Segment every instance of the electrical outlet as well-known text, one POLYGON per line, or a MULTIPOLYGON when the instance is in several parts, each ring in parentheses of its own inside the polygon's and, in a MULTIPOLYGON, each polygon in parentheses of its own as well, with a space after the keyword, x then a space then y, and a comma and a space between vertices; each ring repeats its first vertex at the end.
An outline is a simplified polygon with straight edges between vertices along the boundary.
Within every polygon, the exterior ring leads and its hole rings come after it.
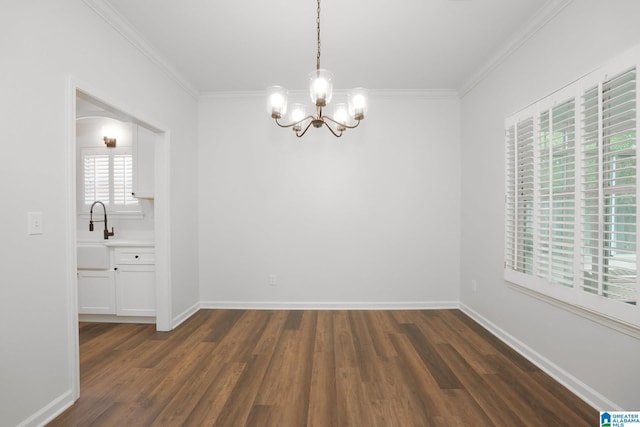
POLYGON ((477 292, 477 281, 474 279, 472 279, 471 284, 473 292, 477 292))
POLYGON ((28 227, 27 234, 30 235, 43 234, 43 212, 28 212, 27 215, 28 227))
POLYGON ((277 275, 273 274, 270 274, 268 278, 269 286, 276 286, 277 284, 277 275))

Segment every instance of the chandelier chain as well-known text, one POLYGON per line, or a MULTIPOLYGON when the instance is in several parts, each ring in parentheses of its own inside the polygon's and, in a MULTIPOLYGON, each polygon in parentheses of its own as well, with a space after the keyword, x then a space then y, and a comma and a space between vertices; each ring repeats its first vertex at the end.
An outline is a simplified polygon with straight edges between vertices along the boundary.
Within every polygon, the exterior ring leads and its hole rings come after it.
POLYGON ((317 25, 317 56, 316 69, 319 70, 320 68, 321 43, 320 34, 320 0, 317 0, 317 17, 316 21, 317 25))

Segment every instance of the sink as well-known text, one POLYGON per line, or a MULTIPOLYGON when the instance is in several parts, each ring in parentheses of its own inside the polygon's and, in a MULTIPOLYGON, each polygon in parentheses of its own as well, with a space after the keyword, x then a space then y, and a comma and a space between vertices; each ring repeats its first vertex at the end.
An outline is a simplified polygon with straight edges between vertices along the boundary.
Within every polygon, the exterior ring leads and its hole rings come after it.
POLYGON ((83 244, 77 246, 77 268, 80 269, 105 270, 109 268, 110 264, 109 252, 109 248, 103 244, 83 244))

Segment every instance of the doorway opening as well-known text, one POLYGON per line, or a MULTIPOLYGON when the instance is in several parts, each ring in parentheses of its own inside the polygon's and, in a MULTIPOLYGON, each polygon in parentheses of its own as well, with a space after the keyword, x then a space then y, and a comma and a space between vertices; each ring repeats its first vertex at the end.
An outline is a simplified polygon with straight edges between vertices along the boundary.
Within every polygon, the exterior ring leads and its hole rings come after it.
POLYGON ((70 77, 68 84, 67 120, 68 244, 69 261, 68 268, 70 311, 68 319, 70 342, 69 350, 71 370, 74 374, 73 382, 74 400, 80 397, 80 370, 78 324, 80 320, 118 322, 118 315, 128 323, 155 323, 158 331, 172 330, 170 271, 169 130, 155 121, 135 116, 95 88, 89 88, 70 77), (79 253, 80 242, 89 243, 98 253, 79 253), (109 126, 117 127, 115 136, 105 134, 109 126), (88 294, 79 292, 79 284, 87 285, 88 294), (134 169, 145 175, 134 178, 134 169), (117 288, 124 290, 118 297, 117 288), (88 309, 94 314, 82 313, 88 309))
POLYGON ((156 323, 155 248, 155 181, 155 147, 158 143, 158 134, 119 111, 115 111, 80 91, 76 92, 76 173, 78 314, 80 321, 116 323, 156 323))

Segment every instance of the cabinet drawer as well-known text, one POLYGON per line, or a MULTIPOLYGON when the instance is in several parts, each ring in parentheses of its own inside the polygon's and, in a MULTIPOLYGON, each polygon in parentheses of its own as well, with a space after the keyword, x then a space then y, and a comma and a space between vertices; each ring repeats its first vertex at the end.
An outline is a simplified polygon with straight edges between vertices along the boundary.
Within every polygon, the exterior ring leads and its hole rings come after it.
POLYGON ((115 253, 115 264, 140 265, 151 265, 155 264, 155 252, 153 248, 116 248, 115 253))

